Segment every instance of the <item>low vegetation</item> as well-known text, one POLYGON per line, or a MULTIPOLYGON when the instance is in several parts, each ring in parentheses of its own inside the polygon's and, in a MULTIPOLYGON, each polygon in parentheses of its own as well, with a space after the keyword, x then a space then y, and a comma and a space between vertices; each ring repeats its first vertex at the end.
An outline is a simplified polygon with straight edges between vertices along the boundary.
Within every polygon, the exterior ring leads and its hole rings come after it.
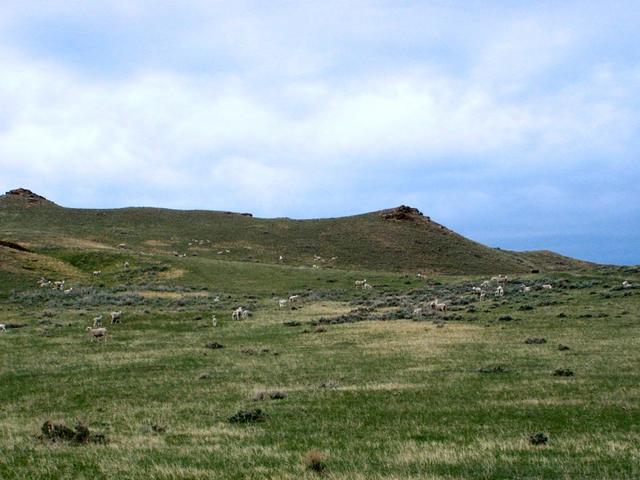
MULTIPOLYGON (((71 211, 47 204, 55 213, 51 229, 31 217, 19 228, 20 209, 0 211, 1 234, 26 250, 0 245, 0 322, 7 327, 0 335, 0 476, 3 480, 77 478, 215 478, 456 479, 571 478, 640 479, 640 371, 640 269, 633 267, 592 267, 565 271, 511 272, 498 297, 490 275, 439 274, 340 264, 312 268, 304 255, 291 264, 205 253, 206 239, 217 242, 208 213, 192 212, 198 227, 176 222, 199 247, 184 258, 172 254, 182 238, 156 227, 134 228, 132 221, 149 222, 148 210, 132 209, 102 216, 99 211, 71 211), (92 341, 85 332, 100 315, 109 334, 103 341, 92 341), (232 312, 240 306, 252 312, 246 319, 232 320, 232 312), (63 289, 40 285, 39 278, 65 282, 63 289), (278 301, 299 294, 297 302, 282 309, 278 301), (448 305, 444 312, 428 306, 436 298, 448 305), (110 324, 110 312, 123 311, 121 323, 110 324), (65 220, 88 219, 70 229, 62 229, 65 220), (372 289, 355 288, 355 281, 366 278, 372 289), (489 281, 482 298, 471 289, 489 281)), ((228 215, 230 224, 271 231, 253 218, 228 215)), ((376 217, 375 222, 401 222, 406 220, 376 217)), ((303 251, 303 245, 286 245, 294 251, 303 251)), ((279 229, 296 222, 283 220, 279 229)))

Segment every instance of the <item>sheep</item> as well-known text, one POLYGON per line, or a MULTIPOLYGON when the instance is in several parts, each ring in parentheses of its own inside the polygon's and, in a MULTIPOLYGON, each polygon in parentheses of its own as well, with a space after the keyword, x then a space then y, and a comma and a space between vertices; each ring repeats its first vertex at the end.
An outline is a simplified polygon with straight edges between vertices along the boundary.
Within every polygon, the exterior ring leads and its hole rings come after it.
POLYGON ((492 277, 491 280, 491 281, 495 281, 498 285, 504 284, 508 282, 508 277, 505 275, 501 275, 500 273, 500 275, 492 277))
POLYGON ((0 332, 6 332, 6 325, 4 324, 0 324, 0 332))
POLYGON ((495 296, 497 297, 501 297, 504 296, 504 289, 500 284, 495 291, 495 296))
POLYGON ((73 287, 72 287, 68 289, 66 289, 62 292, 65 294, 68 294, 72 292, 73 291, 73 287))
POLYGON ((106 340, 107 336, 107 329, 103 327, 101 328, 97 328, 87 327, 86 329, 91 340, 92 342, 96 339, 103 338, 106 340))
POLYGON ((632 288, 632 284, 628 281, 626 280, 622 282, 622 287, 625 289, 632 288))
POLYGON ((481 287, 472 287, 472 291, 480 297, 483 292, 483 291, 481 287))
POLYGON ((522 284, 520 288, 522 293, 527 293, 531 291, 531 287, 526 285, 522 284))
POLYGON ((415 307, 413 311, 413 316, 417 317, 422 315, 423 311, 424 310, 420 307, 415 307))
POLYGON ((213 327, 217 327, 218 323, 216 315, 214 315, 216 314, 212 315, 212 325, 213 327))
POLYGON ((102 324, 103 315, 99 315, 99 316, 93 318, 93 328, 97 328, 103 325, 102 324))
POLYGON ((232 320, 240 320, 241 318, 245 318, 244 312, 245 312, 244 308, 243 307, 239 307, 235 309, 232 314, 232 320))
POLYGON ((367 280, 365 279, 361 280, 356 280, 355 283, 355 287, 358 288, 363 288, 364 285, 367 284, 367 280))
POLYGON ((433 310, 437 311, 446 312, 446 311, 448 307, 446 303, 439 303, 437 298, 429 304, 430 308, 433 310))
POLYGON ((117 248, 126 248, 127 245, 125 243, 121 243, 117 245, 117 248))
POLYGON ((374 287, 370 284, 368 283, 364 283, 366 284, 363 284, 362 288, 365 289, 371 289, 374 287))
POLYGON ((317 264, 313 264, 312 267, 314 269, 316 269, 320 268, 317 264))
POLYGON ((287 302, 288 303, 286 299, 279 299, 278 304, 279 302, 279 308, 283 308, 287 306, 287 302))
POLYGON ((484 289, 489 287, 490 285, 490 281, 488 280, 486 280, 481 283, 480 288, 484 289))
POLYGON ((543 284, 541 289, 550 290, 553 288, 551 284, 543 284))
POLYGON ((250 313, 249 310, 245 309, 243 309, 241 313, 241 318, 244 320, 248 319, 250 313))
POLYGON ((119 311, 115 312, 111 312, 110 314, 111 318, 111 323, 112 325, 118 323, 119 325, 122 315, 123 311, 119 311))
POLYGON ((62 290, 64 290, 65 280, 61 280, 63 281, 54 281, 54 284, 53 289, 62 290))
POLYGON ((129 263, 128 261, 125 261, 123 265, 125 269, 129 269, 130 264, 129 263))
POLYGON ((283 262, 284 260, 284 259, 283 255, 280 255, 279 258, 279 262, 283 262))
POLYGON ((102 272, 101 270, 96 270, 98 271, 93 271, 93 276, 99 276, 103 273, 102 272))
POLYGON ((291 303, 297 303, 300 298, 300 295, 291 295, 288 300, 291 303))

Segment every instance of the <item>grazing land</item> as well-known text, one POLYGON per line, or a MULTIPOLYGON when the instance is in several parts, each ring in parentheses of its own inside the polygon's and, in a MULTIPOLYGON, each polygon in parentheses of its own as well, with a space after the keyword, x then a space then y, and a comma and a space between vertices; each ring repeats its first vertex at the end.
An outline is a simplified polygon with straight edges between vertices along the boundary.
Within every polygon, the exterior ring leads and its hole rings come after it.
POLYGON ((0 321, 7 329, 0 333, 0 479, 118 478, 194 479, 299 478, 371 479, 564 478, 632 479, 640 476, 640 268, 590 265, 548 252, 520 253, 491 249, 461 237, 412 210, 397 209, 342 219, 305 221, 260 219, 219 212, 179 212, 153 209, 71 210, 25 194, 0 197, 0 321), (108 336, 90 339, 86 330, 100 314, 108 336), (231 320, 231 314, 238 306, 249 310, 248 319, 231 320), (503 296, 496 296, 498 274, 508 275, 503 296), (443 313, 429 307, 435 298, 448 305, 443 313), (123 311, 121 322, 111 326, 109 312, 123 311), (485 282, 483 299, 471 289, 485 282), (355 281, 366 279, 371 288, 356 288, 355 281))

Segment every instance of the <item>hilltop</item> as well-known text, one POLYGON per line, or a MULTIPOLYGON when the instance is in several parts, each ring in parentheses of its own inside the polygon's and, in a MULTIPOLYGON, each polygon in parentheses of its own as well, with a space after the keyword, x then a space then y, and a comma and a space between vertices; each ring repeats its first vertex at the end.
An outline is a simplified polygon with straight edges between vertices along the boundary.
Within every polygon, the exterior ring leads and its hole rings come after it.
POLYGON ((404 272, 470 274, 527 273, 533 270, 566 270, 587 267, 591 264, 548 252, 515 252, 491 248, 466 238, 436 222, 415 208, 404 206, 347 217, 306 220, 253 218, 252 214, 201 210, 187 211, 153 208, 89 209, 64 208, 26 189, 16 189, 0 197, 0 240, 12 242, 39 254, 57 250, 119 251, 126 250, 158 255, 200 257, 218 260, 326 268, 404 272))

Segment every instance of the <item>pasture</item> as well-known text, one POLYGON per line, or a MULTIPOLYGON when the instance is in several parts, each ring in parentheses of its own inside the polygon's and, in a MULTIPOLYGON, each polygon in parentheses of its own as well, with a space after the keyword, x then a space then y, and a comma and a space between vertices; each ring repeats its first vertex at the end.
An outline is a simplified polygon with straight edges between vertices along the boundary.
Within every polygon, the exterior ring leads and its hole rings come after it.
POLYGON ((3 275, 0 291, 0 322, 9 326, 0 338, 0 479, 114 478, 273 479, 325 478, 346 479, 581 478, 619 479, 640 477, 640 270, 636 268, 607 268, 510 276, 503 297, 493 296, 493 285, 483 300, 470 290, 489 276, 413 275, 398 273, 258 264, 222 259, 130 256, 127 252, 84 252, 52 249, 46 258, 68 265, 70 293, 36 285, 32 273, 3 275), (79 422, 101 441, 53 441, 41 432, 46 421, 72 428, 79 422), (84 331, 102 313, 109 338, 91 341, 84 331), (252 312, 247 320, 231 321, 231 312, 240 305, 252 312), (427 306, 435 298, 448 303, 448 311, 435 313, 427 306), (109 325, 108 313, 123 310, 122 324, 109 325), (280 308, 278 300, 300 294, 300 301, 280 308), (373 289, 355 289, 354 281, 365 277, 373 289), (94 279, 87 273, 100 268, 104 273, 94 279), (522 283, 533 287, 527 294, 519 290, 522 283), (128 259, 131 269, 119 267, 128 259), (632 288, 620 286, 627 279, 632 288))

